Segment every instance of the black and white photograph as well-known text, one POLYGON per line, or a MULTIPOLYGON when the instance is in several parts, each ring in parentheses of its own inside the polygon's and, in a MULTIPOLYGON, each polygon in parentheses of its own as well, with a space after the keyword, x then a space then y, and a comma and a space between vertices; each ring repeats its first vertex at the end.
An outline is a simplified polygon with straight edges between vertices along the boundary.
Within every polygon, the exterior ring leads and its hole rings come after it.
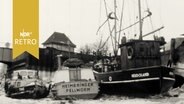
MULTIPOLYGON (((0 0, 0 103, 3 104, 184 104, 184 14, 184 0, 32 0, 37 2, 29 5, 21 4, 20 0, 0 0), (23 11, 30 10, 27 14, 18 14, 17 10, 23 11), (17 30, 22 39, 16 39, 17 30), (31 25, 37 32, 27 29, 31 25), (35 49, 30 46, 36 44, 39 46, 35 49), (20 54, 15 57, 14 54, 18 50, 20 54), (18 48, 14 48, 16 43, 20 45, 18 48), (35 52, 39 54, 36 57, 32 52, 35 52), (26 20, 30 15, 32 20, 26 20), (21 22, 17 22, 18 18, 21 22), (21 18, 16 16, 21 15, 21 18)), ((32 2, 30 0, 26 2, 32 2)))

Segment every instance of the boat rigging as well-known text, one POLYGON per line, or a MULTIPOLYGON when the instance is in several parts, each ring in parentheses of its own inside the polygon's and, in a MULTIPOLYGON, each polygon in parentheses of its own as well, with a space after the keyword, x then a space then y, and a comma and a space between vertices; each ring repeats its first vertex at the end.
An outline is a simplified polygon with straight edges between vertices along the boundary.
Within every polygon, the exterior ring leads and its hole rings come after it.
MULTIPOLYGON (((119 42, 121 33, 120 32, 125 30, 121 30, 122 24, 126 22, 122 21, 123 16, 121 11, 121 16, 120 21, 117 19, 117 2, 118 1, 114 0, 114 11, 109 14, 107 14, 107 8, 106 11, 106 15, 109 16, 107 20, 110 33, 110 35, 107 39, 103 45, 108 42, 107 41, 111 36, 111 40, 113 40, 113 44, 114 56, 110 57, 101 57, 101 59, 97 61, 95 61, 93 68, 93 72, 95 76, 96 80, 100 82, 100 89, 101 93, 112 94, 120 93, 121 94, 135 94, 135 92, 141 94, 141 93, 148 94, 155 94, 167 92, 173 85, 175 81, 175 77, 173 73, 173 69, 169 67, 161 66, 160 47, 161 46, 165 43, 163 38, 160 39, 156 38, 152 40, 143 40, 143 37, 147 36, 158 31, 162 29, 163 27, 157 29, 144 35, 143 34, 143 20, 148 17, 149 17, 153 14, 147 8, 148 15, 142 18, 141 11, 141 0, 138 0, 138 8, 137 8, 139 13, 138 15, 139 21, 138 21, 132 25, 126 27, 127 29, 138 24, 139 24, 139 38, 137 39, 131 39, 127 41, 126 36, 122 37, 121 42, 120 44, 119 42), (115 20, 110 22, 112 23, 113 22, 113 26, 111 30, 109 20, 115 20), (118 49, 120 49, 120 54, 118 57, 117 52, 118 54, 118 49), (118 23, 116 22, 120 22, 120 26, 121 27, 117 27, 118 23), (116 18, 112 18, 113 13, 116 18), (112 19, 109 19, 110 16, 112 19)), ((105 23, 102 24, 105 25, 105 23)))

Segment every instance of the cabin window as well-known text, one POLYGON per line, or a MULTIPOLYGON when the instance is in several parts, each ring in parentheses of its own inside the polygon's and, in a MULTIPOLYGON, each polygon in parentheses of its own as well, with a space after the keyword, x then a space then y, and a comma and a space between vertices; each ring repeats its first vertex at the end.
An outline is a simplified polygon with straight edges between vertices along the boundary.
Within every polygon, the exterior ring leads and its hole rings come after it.
POLYGON ((148 51, 149 47, 149 44, 145 43, 140 43, 138 46, 138 54, 136 55, 143 57, 145 57, 149 55, 148 51))
POLYGON ((26 71, 22 71, 21 70, 20 75, 25 76, 27 75, 27 72, 26 71))
POLYGON ((81 79, 81 70, 77 68, 75 69, 70 69, 69 71, 70 81, 76 81, 81 79))
POLYGON ((142 47, 140 47, 140 54, 141 56, 145 55, 144 48, 142 47))
POLYGON ((34 75, 34 73, 32 72, 28 72, 28 75, 31 77, 35 76, 34 75))
POLYGON ((14 72, 13 75, 12 79, 18 79, 18 72, 14 72))
POLYGON ((18 72, 14 72, 13 76, 17 76, 18 74, 18 72))
POLYGON ((139 52, 141 56, 144 56, 145 54, 145 49, 146 45, 144 44, 138 44, 140 45, 139 48, 139 52))
POLYGON ((34 73, 32 72, 28 72, 27 78, 30 79, 34 77, 34 73))

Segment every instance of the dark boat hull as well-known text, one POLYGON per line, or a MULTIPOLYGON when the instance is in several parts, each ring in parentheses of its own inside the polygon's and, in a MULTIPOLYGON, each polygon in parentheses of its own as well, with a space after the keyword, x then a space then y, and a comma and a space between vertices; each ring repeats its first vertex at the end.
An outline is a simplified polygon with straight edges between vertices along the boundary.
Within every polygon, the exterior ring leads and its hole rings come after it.
POLYGON ((175 81, 173 71, 171 68, 169 68, 161 66, 156 66, 154 67, 150 67, 133 69, 124 71, 121 70, 117 71, 99 73, 94 71, 94 74, 97 81, 100 81, 100 91, 101 93, 114 94, 130 94, 134 95, 139 94, 155 94, 167 92, 173 85, 175 81))

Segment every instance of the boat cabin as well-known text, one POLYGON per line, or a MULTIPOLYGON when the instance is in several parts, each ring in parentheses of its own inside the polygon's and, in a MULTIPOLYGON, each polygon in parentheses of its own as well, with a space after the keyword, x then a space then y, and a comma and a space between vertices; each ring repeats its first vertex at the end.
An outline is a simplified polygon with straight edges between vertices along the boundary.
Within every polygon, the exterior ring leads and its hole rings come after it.
POLYGON ((19 79, 31 79, 36 78, 37 72, 36 70, 32 70, 23 69, 19 70, 13 71, 12 75, 12 79, 16 79, 14 80, 19 79))
POLYGON ((62 67, 62 70, 60 70, 56 71, 56 72, 52 80, 54 83, 63 82, 67 82, 82 81, 86 81, 95 80, 94 77, 92 70, 93 69, 88 68, 84 69, 86 68, 74 68, 62 67))
POLYGON ((160 41, 148 40, 131 40, 128 42, 126 42, 126 38, 124 37, 122 40, 122 44, 120 45, 121 53, 121 69, 124 70, 134 68, 148 67, 152 66, 156 66, 161 64, 160 55, 160 41))
POLYGON ((62 63, 61 61, 61 57, 60 59, 61 56, 58 56, 58 70, 56 71, 52 80, 54 83, 61 82, 66 82, 81 81, 88 81, 95 80, 94 77, 93 73, 91 68, 85 68, 81 67, 81 63, 82 64, 84 63, 80 60, 76 58, 67 59, 67 60, 62 63))

